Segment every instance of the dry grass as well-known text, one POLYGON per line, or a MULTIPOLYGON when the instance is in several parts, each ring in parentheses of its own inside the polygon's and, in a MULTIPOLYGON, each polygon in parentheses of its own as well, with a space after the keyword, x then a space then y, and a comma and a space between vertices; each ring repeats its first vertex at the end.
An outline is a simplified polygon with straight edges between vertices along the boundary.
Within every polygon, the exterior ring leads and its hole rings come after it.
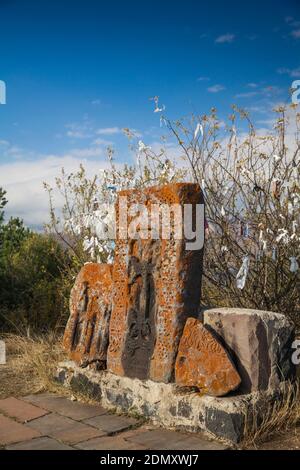
POLYGON ((290 382, 283 386, 280 394, 280 398, 266 408, 263 414, 263 418, 259 418, 255 412, 251 419, 246 419, 245 436, 241 446, 243 448, 256 448, 262 443, 269 440, 276 435, 282 434, 290 430, 295 429, 300 422, 300 382, 298 381, 293 384, 290 382))
POLYGON ((0 397, 3 398, 9 396, 17 396, 44 391, 57 392, 58 386, 53 379, 53 375, 59 361, 63 360, 65 357, 62 347, 62 342, 61 337, 53 333, 49 334, 30 338, 12 334, 4 336, 7 348, 8 364, 1 369, 0 397))

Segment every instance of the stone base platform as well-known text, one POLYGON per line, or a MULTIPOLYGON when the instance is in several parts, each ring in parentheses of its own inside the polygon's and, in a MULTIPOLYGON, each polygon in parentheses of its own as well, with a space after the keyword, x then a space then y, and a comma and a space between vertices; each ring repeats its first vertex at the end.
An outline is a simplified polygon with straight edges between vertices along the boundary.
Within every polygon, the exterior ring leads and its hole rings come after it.
POLYGON ((88 368, 82 369, 70 360, 59 364, 56 377, 59 382, 75 391, 87 394, 100 402, 102 407, 135 416, 141 416, 154 424, 167 428, 192 432, 203 432, 212 437, 236 444, 242 440, 245 432, 245 424, 255 415, 256 417, 263 416, 269 404, 279 398, 280 392, 271 390, 242 395, 235 395, 219 398, 203 396, 198 393, 180 389, 174 384, 157 383, 150 380, 141 380, 118 376, 106 371, 95 371, 88 368))

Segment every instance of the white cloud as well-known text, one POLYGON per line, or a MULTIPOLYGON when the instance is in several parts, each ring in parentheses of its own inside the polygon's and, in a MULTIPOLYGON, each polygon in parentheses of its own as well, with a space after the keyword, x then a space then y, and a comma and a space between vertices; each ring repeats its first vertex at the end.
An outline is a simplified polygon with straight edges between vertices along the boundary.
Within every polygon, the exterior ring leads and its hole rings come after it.
POLYGON ((65 126, 68 130, 66 134, 68 138, 77 139, 87 139, 91 137, 92 137, 93 131, 91 124, 88 122, 83 123, 85 124, 77 123, 72 123, 68 124, 65 126))
POLYGON ((291 36, 296 39, 299 39, 300 37, 300 29, 296 30, 294 30, 291 32, 291 36))
POLYGON ((212 86, 208 88, 207 87, 207 91, 211 93, 217 93, 226 89, 225 88, 223 85, 217 84, 212 86))
POLYGON ((254 113, 265 114, 269 113, 270 110, 269 109, 266 105, 258 105, 254 106, 251 106, 247 108, 250 111, 254 113))
POLYGON ((251 87, 252 87, 252 91, 242 92, 235 95, 236 100, 237 99, 245 99, 249 98, 258 97, 262 100, 264 100, 268 98, 272 98, 278 96, 282 93, 282 89, 276 86, 267 86, 260 88, 256 88, 259 86, 255 84, 249 84, 246 86, 251 87))
POLYGON ((96 100, 92 100, 91 103, 92 105, 97 106, 101 105, 102 103, 100 99, 94 99, 96 100))
POLYGON ((232 43, 234 40, 236 35, 228 33, 223 35, 222 35, 216 38, 215 42, 218 43, 232 43))
POLYGON ((102 150, 91 147, 86 149, 74 149, 63 155, 36 155, 34 159, 28 159, 28 156, 23 154, 23 159, 0 164, 0 187, 3 187, 7 192, 7 197, 9 202, 6 208, 6 216, 21 217, 27 226, 37 227, 41 228, 43 224, 49 220, 48 196, 43 187, 44 181, 54 186, 56 176, 60 176, 61 168, 64 167, 67 173, 73 172, 79 169, 80 162, 82 163, 90 176, 96 174, 100 168, 104 168, 108 167, 108 163, 104 160, 96 159, 89 160, 88 157, 98 157, 102 155, 102 150))
POLYGON ((106 128, 101 128, 97 130, 96 129, 96 134, 101 135, 113 135, 122 133, 122 129, 118 127, 110 127, 106 128))
POLYGON ((87 158, 98 157, 103 155, 103 151, 101 148, 97 147, 88 147, 86 148, 82 148, 74 149, 70 150, 66 156, 71 156, 77 158, 87 158))
POLYGON ((297 78, 300 77, 300 66, 294 69, 284 68, 280 68, 276 71, 280 74, 286 74, 293 78, 297 78))
POLYGON ((250 98, 258 95, 259 93, 260 92, 253 91, 251 92, 240 93, 236 95, 235 94, 235 98, 250 98))
POLYGON ((89 137, 91 137, 80 131, 73 131, 71 130, 66 133, 67 137, 79 139, 85 139, 89 137))
POLYGON ((205 76, 201 76, 197 78, 197 81, 201 82, 202 81, 209 81, 210 79, 210 78, 205 76))
POLYGON ((107 146, 112 146, 113 144, 113 142, 102 138, 99 138, 95 139, 92 143, 94 144, 92 145, 107 146))

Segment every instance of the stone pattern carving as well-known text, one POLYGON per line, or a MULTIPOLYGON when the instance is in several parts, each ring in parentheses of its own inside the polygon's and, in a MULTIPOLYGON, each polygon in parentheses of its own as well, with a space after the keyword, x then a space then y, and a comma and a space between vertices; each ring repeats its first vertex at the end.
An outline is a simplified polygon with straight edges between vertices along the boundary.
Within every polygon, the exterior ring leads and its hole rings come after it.
MULTIPOLYGON (((185 249, 185 240, 176 239, 173 226, 170 239, 133 239, 125 240, 117 235, 113 276, 113 305, 110 326, 110 339, 108 353, 108 369, 113 373, 142 379, 149 378, 155 381, 169 382, 174 380, 174 368, 179 342, 186 318, 192 315, 197 315, 200 299, 203 250, 189 251, 185 249)), ((203 204, 203 197, 199 186, 195 184, 180 183, 134 191, 122 191, 119 196, 127 197, 128 204, 144 204, 148 208, 152 204, 181 204, 203 204)), ((118 201, 116 207, 117 228, 120 218, 118 201)), ((128 215, 128 224, 132 221, 128 215)))
POLYGON ((193 318, 189 318, 186 323, 180 343, 176 363, 176 383, 181 386, 196 387, 203 393, 214 396, 223 396, 238 388, 241 382, 240 377, 231 359, 226 351, 221 345, 219 341, 205 328, 199 320, 193 318))
POLYGON ((93 363, 99 368, 105 368, 109 335, 109 325, 111 313, 112 269, 112 265, 89 263, 82 268, 77 277, 70 297, 70 316, 65 331, 63 342, 64 346, 68 353, 70 358, 83 367, 93 363))

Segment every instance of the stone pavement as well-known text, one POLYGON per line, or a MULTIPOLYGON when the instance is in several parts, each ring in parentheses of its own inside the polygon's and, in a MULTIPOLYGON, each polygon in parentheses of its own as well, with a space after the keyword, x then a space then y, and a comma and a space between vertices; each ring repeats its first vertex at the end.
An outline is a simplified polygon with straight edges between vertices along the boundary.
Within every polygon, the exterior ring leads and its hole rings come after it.
POLYGON ((211 441, 200 434, 187 434, 149 426, 134 418, 110 413, 99 405, 94 405, 72 401, 67 398, 52 394, 47 393, 17 398, 9 398, 0 400, 0 448, 8 450, 113 450, 223 450, 229 447, 215 441, 211 441))

